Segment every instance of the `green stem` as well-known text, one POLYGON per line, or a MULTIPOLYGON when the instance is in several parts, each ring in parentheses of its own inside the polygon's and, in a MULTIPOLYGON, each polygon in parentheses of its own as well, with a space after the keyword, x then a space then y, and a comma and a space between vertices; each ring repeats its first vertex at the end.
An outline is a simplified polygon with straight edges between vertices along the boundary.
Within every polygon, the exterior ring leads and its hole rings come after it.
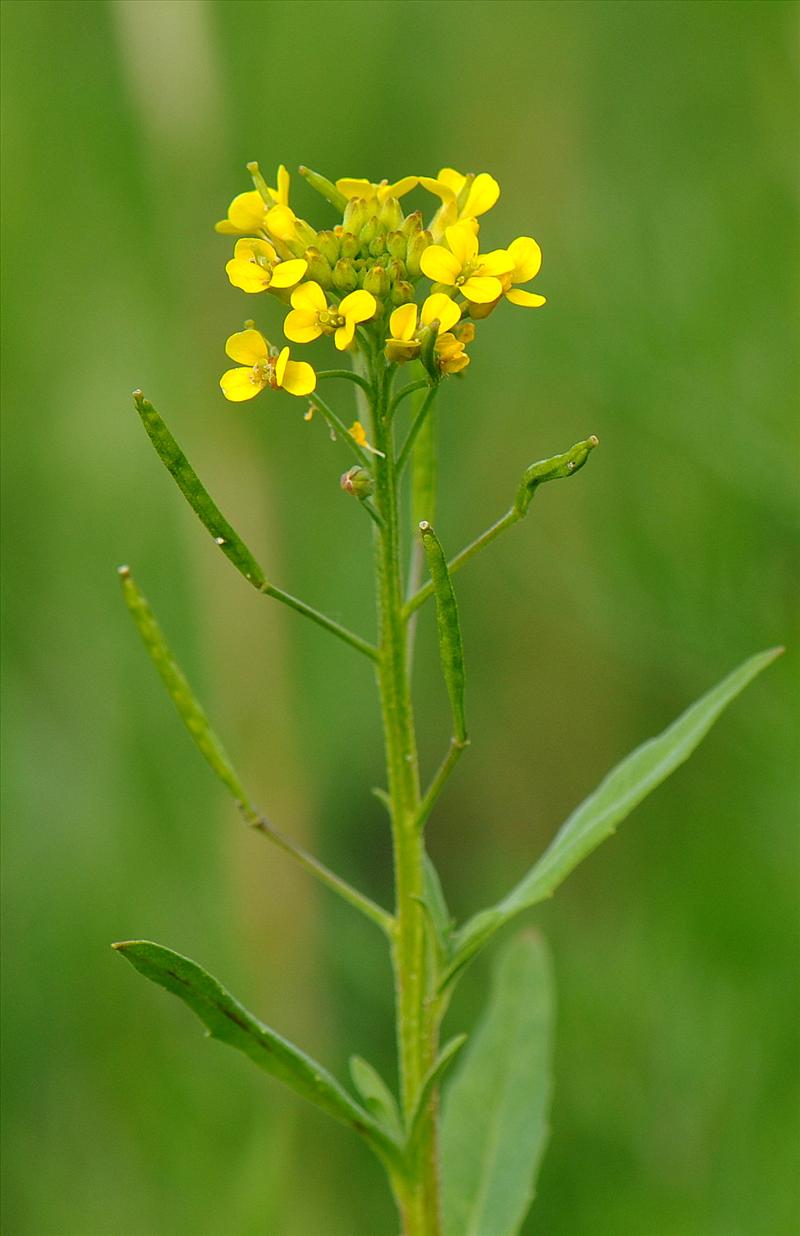
MULTIPOLYGON (((382 359, 375 362, 373 421, 374 442, 383 453, 375 460, 375 502, 384 524, 375 530, 376 576, 379 629, 378 685, 380 691, 392 826, 395 878, 395 922, 392 951, 396 993, 397 1034, 403 1114, 407 1121, 413 1114, 424 1077, 435 1058, 437 1043, 427 1004, 425 929, 422 910, 424 845, 417 823, 420 801, 418 761, 409 677, 401 579, 397 479, 390 409, 390 379, 382 359)), ((402 1185, 400 1200, 405 1236, 440 1236, 438 1159, 436 1141, 435 1098, 430 1102, 418 1152, 402 1185)))
POLYGON ((396 409, 403 400, 414 392, 430 385, 430 381, 427 377, 416 380, 405 387, 393 398, 390 406, 389 413, 390 419, 393 418, 396 409))
POLYGON ((367 392, 371 398, 373 393, 370 383, 360 375, 349 369, 333 369, 331 370, 317 371, 317 379, 320 380, 332 378, 339 378, 346 379, 358 385, 367 392))
POLYGON ((417 814, 417 828, 423 828, 431 812, 449 777, 469 743, 469 739, 459 740, 453 736, 447 752, 420 804, 417 814))
MULTIPOLYGON (((517 509, 512 507, 506 514, 448 562, 448 570, 451 575, 462 567, 480 550, 489 544, 505 530, 520 520, 523 516, 517 509)), ((408 619, 434 592, 433 584, 429 581, 412 596, 408 600, 404 608, 404 618, 408 619)))
POLYGON ((331 618, 290 594, 275 586, 268 583, 262 586, 261 591, 307 617, 351 646, 374 661, 378 660, 379 654, 378 649, 331 618))
POLYGON ((315 391, 310 394, 309 398, 313 405, 320 411, 336 434, 341 437, 359 461, 365 468, 369 469, 371 465, 367 454, 358 444, 352 436, 346 426, 332 408, 315 391))
MULTIPOLYGON (((398 476, 401 476, 418 435, 422 428, 430 408, 438 390, 438 387, 431 387, 418 412, 415 417, 398 457, 396 469, 398 476)), ((415 384, 415 389, 427 383, 415 384)))
POLYGON ((306 850, 289 839, 272 825, 267 819, 251 810, 240 801, 239 808, 246 823, 255 830, 260 832, 312 874, 325 885, 374 922, 391 938, 394 926, 394 919, 389 913, 327 867, 306 850))

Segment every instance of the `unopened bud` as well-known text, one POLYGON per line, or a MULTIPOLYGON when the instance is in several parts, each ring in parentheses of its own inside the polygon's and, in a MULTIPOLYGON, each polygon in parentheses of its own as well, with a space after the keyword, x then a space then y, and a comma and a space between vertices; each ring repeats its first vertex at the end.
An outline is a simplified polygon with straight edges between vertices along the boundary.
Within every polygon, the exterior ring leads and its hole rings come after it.
POLYGON ((344 210, 343 225, 345 229, 357 235, 371 217, 366 199, 354 197, 349 200, 344 210))
POLYGON ((361 500, 368 498, 374 490, 374 483, 369 471, 357 465, 351 468, 340 477, 340 485, 342 490, 361 500))
POLYGON ((400 279, 394 282, 391 293, 391 301, 394 307, 411 302, 414 298, 414 290, 412 284, 405 280, 400 279))
POLYGON ((378 265, 373 267, 365 273, 362 285, 364 289, 380 300, 384 298, 388 293, 390 289, 389 277, 386 270, 382 266, 378 265))
POLYGON ((406 268, 404 263, 396 259, 392 259, 388 264, 387 268, 391 284, 393 284, 406 278, 406 268))
POLYGON ((421 212, 417 210, 408 215, 403 222, 400 229, 408 238, 423 230, 423 217, 421 212))
POLYGON ((379 217, 381 225, 384 229, 389 231, 398 229, 401 225, 403 221, 403 213, 398 198, 390 197, 384 201, 379 213, 379 217))
POLYGON ((318 233, 317 240, 317 247, 333 268, 341 255, 341 240, 333 230, 325 230, 318 233))
POLYGON ((426 248, 433 243, 433 237, 429 231, 423 230, 413 235, 408 241, 406 259, 407 270, 412 280, 417 278, 421 275, 420 258, 426 248))
POLYGON ((389 254, 396 259, 405 260, 407 248, 407 239, 401 231, 396 230, 388 233, 386 237, 386 247, 389 254))
POLYGON ((304 278, 315 281, 326 290, 333 286, 331 265, 318 248, 311 247, 305 251, 304 257, 307 263, 307 271, 304 278))
POLYGON ((371 244, 377 235, 379 227, 377 217, 373 216, 363 225, 358 234, 358 238, 361 249, 364 253, 368 252, 371 244))
POLYGON ((376 258, 385 256, 386 250, 386 238, 385 233, 378 233, 369 245, 369 252, 371 256, 376 258))
POLYGON ((342 293, 348 293, 354 291, 358 286, 358 277, 352 261, 346 258, 342 258, 335 265, 332 272, 332 281, 335 288, 342 293))
POLYGON ((469 302, 469 316, 476 320, 484 320, 491 314, 500 302, 501 297, 491 302, 481 304, 469 302))
POLYGON ((360 248, 358 239, 356 235, 349 231, 345 231, 342 236, 341 241, 341 257, 346 258, 357 258, 360 248))

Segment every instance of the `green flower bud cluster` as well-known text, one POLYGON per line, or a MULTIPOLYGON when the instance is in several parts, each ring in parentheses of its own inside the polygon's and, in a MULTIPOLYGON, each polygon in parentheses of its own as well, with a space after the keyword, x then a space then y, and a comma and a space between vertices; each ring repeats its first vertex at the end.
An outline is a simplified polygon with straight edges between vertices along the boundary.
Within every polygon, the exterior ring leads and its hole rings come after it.
POLYGON ((398 199, 390 197, 381 203, 374 199, 354 198, 347 201, 341 225, 316 233, 314 241, 302 254, 308 264, 308 278, 315 280, 324 290, 333 290, 343 296, 360 288, 370 292, 379 302, 390 307, 396 307, 414 300, 414 282, 421 277, 420 257, 432 240, 431 233, 424 229, 421 213, 417 211, 404 215, 398 199))

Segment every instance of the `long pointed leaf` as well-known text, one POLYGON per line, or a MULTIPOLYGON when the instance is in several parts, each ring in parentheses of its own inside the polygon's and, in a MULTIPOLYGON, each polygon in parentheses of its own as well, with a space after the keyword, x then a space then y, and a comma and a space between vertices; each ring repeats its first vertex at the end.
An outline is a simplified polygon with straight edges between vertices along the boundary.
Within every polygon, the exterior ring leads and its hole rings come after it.
POLYGON ((384 1160, 396 1160, 400 1151, 397 1144, 321 1065, 254 1017, 225 989, 199 965, 176 952, 149 941, 129 941, 113 944, 114 948, 143 975, 180 998, 204 1023, 210 1035, 244 1053, 261 1069, 281 1081, 298 1094, 362 1135, 384 1160))
POLYGON ((751 657, 691 706, 657 737, 647 741, 622 761, 568 819, 544 854, 524 878, 500 903, 468 920, 456 935, 452 962, 442 981, 445 987, 499 928, 522 911, 549 897, 572 870, 605 839, 614 833, 618 824, 650 793, 690 756, 728 704, 765 668, 781 654, 783 648, 773 648, 751 657))
POLYGON ((358 1055, 353 1055, 349 1062, 352 1080, 366 1107, 379 1123, 383 1124, 391 1133, 399 1138, 403 1135, 397 1102, 395 1097, 382 1077, 370 1063, 358 1055))
POLYGON ((173 702, 197 747, 213 771, 233 795, 251 814, 253 810, 240 780, 224 748, 211 727, 208 717, 196 698, 184 674, 171 652, 164 635, 145 597, 136 584, 128 567, 120 567, 119 573, 124 599, 137 627, 148 654, 161 677, 173 702))
POLYGON ((433 528, 427 520, 422 520, 419 525, 432 582, 434 587, 441 666, 451 706, 454 736, 459 743, 466 742, 466 726, 464 700, 465 678, 463 647, 457 603, 444 552, 433 528))
POLYGON ((435 1062, 428 1071, 423 1079, 414 1109, 409 1121, 407 1145, 410 1154, 414 1154, 423 1126, 423 1120, 433 1092, 440 1084, 444 1076, 467 1041, 469 1035, 462 1033, 452 1038, 441 1050, 435 1062))
POLYGON ((543 939, 537 934, 527 932, 513 940, 500 956, 494 972, 492 991, 486 1014, 474 1034, 444 1095, 442 1132, 444 1236, 512 1236, 517 1232, 533 1199, 536 1175, 548 1133, 554 1000, 550 960, 543 939))
POLYGON ((264 590, 267 582, 262 570, 249 549, 219 510, 201 482, 181 448, 152 404, 137 390, 134 394, 134 402, 145 429, 158 455, 175 480, 184 496, 223 552, 246 579, 259 590, 264 590))

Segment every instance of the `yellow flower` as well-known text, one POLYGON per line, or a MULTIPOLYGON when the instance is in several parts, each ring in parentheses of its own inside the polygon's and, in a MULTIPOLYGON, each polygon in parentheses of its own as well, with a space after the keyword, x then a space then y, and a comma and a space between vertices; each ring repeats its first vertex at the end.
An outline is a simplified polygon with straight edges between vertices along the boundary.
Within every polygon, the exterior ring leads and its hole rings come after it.
MULTIPOLYGON (((260 191, 253 190, 236 195, 229 207, 227 218, 218 222, 215 226, 216 231, 223 234, 246 235, 263 229, 265 215, 269 207, 260 191)), ((277 173, 277 189, 272 189, 265 185, 259 174, 259 182, 273 204, 288 205, 290 177, 284 165, 279 165, 277 173)), ((257 164, 250 164, 248 168, 257 168, 257 164)))
POLYGON ((449 227, 462 220, 475 219, 493 207, 500 195, 500 186, 492 176, 485 172, 473 177, 467 177, 451 168, 442 168, 436 178, 420 177, 420 184, 441 199, 442 204, 434 217, 430 228, 435 239, 439 239, 449 227))
POLYGON ((419 178, 414 176, 407 176, 390 185, 386 180, 376 184, 365 179, 351 178, 343 178, 336 181, 336 187, 343 196, 349 200, 353 198, 362 198, 369 201, 375 198, 380 206, 389 198, 399 198, 405 195, 415 188, 419 182, 419 178))
POLYGON ((324 292, 318 283, 311 281, 303 284, 294 290, 291 297, 292 310, 287 316, 284 323, 284 332, 290 340, 300 343, 310 342, 323 334, 334 334, 334 342, 337 350, 345 350, 353 341, 356 325, 374 316, 377 308, 375 297, 367 291, 357 290, 344 297, 338 306, 329 306, 324 292))
POLYGON ((438 367, 442 373, 447 374, 459 373, 469 365, 470 359, 465 350, 464 340, 458 339, 453 333, 445 333, 438 336, 435 346, 435 350, 438 367))
POLYGON ((505 297, 513 304, 528 307, 538 307, 546 303, 546 297, 517 288, 512 285, 528 282, 535 277, 541 267, 542 257, 540 246, 532 237, 519 237, 509 245, 508 252, 514 261, 514 269, 502 276, 505 297))
POLYGON ((226 354, 243 367, 226 370, 219 383, 227 400, 238 402, 251 399, 267 386, 274 390, 283 389, 296 396, 306 396, 316 388, 316 375, 310 363, 290 361, 290 350, 285 346, 279 353, 270 347, 263 335, 255 329, 246 329, 230 336, 226 343, 226 354))
POLYGON ((283 289, 294 286, 306 274, 307 262, 303 259, 279 260, 276 251, 268 241, 254 238, 244 238, 237 241, 234 250, 234 257, 225 265, 230 282, 235 286, 248 293, 262 292, 270 288, 283 289))
MULTIPOLYGON (((407 303, 394 310, 389 321, 390 337, 386 339, 387 355, 391 361, 403 361, 412 359, 420 352, 421 342, 418 336, 418 306, 414 303, 407 303)), ((439 322, 437 335, 449 330, 459 321, 461 314, 461 307, 445 293, 434 293, 427 298, 423 305, 421 315, 421 327, 428 327, 435 321, 439 322)))
POLYGON ((460 290, 467 300, 480 304, 494 302, 504 291, 500 276, 512 272, 516 263, 509 253, 501 249, 481 255, 477 236, 467 221, 446 228, 446 238, 449 248, 439 245, 430 245, 422 254, 420 263, 423 273, 433 280, 455 290, 460 290))

